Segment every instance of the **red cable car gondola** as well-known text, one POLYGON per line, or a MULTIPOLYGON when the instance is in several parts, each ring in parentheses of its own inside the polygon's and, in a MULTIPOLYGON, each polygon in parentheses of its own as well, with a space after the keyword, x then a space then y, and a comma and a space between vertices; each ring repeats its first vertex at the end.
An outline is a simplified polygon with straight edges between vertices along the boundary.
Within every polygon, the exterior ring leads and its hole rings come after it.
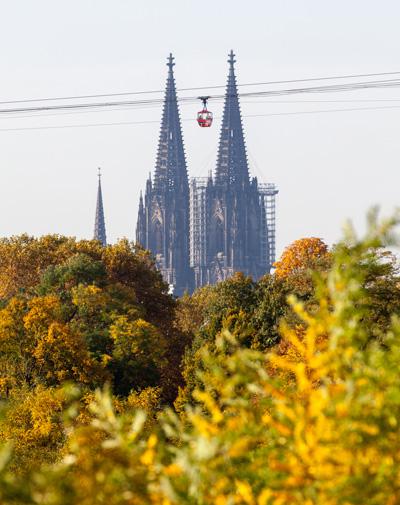
POLYGON ((200 127, 210 127, 212 124, 213 119, 213 115, 212 112, 208 111, 207 106, 207 101, 209 97, 205 97, 199 97, 200 101, 201 99, 203 103, 203 109, 197 113, 197 121, 200 127))

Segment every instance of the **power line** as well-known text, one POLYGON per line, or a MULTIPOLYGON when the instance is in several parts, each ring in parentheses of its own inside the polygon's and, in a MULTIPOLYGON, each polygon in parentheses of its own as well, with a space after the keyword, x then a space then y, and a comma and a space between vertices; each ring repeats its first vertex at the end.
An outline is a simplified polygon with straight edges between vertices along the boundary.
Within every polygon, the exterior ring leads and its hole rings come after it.
POLYGON ((292 115, 319 114, 322 113, 352 112, 355 111, 374 111, 381 110, 400 109, 400 105, 395 105, 391 106, 365 107, 352 108, 330 109, 325 109, 306 111, 295 111, 271 113, 261 114, 250 114, 242 117, 252 118, 259 117, 285 116, 292 115))
MULTIPOLYGON (((364 89, 372 89, 398 87, 400 86, 400 79, 388 79, 390 80, 370 81, 342 84, 338 84, 315 87, 297 88, 239 93, 238 97, 268 97, 297 94, 316 93, 327 93, 349 91, 354 91, 364 89)), ((0 109, 0 115, 27 112, 63 111, 68 110, 80 110, 100 108, 121 107, 128 106, 132 107, 139 106, 144 106, 152 104, 157 104, 161 105, 164 101, 164 98, 155 99, 103 102, 96 102, 80 104, 70 104, 44 105, 32 107, 23 107, 0 109)), ((197 102, 199 97, 193 96, 179 98, 177 102, 197 102)), ((223 99, 225 95, 216 95, 209 97, 212 99, 223 99)))
MULTIPOLYGON (((161 94, 165 92, 165 90, 142 90, 140 91, 134 91, 111 93, 92 94, 82 95, 74 95, 59 97, 51 97, 27 99, 0 101, 0 105, 26 103, 56 101, 79 100, 98 98, 152 94, 161 94)), ((287 84, 305 82, 312 82, 330 80, 335 80, 384 76, 395 75, 400 75, 400 71, 394 71, 390 72, 373 73, 361 74, 353 74, 330 76, 316 77, 275 81, 254 82, 246 83, 237 83, 237 87, 244 87, 268 85, 287 84)), ((178 92, 226 88, 227 86, 225 85, 214 85, 197 87, 179 88, 177 90, 178 92)))
MULTIPOLYGON (((259 101, 252 101, 241 100, 242 104, 291 104, 318 103, 381 103, 400 102, 400 98, 395 98, 391 99, 357 99, 335 100, 271 100, 267 99, 259 101)), ((117 107, 113 108, 108 108, 105 110, 97 109, 91 110, 65 111, 44 113, 34 112, 25 115, 3 115, 0 119, 10 120, 11 119, 21 119, 41 117, 52 117, 56 116, 61 117, 72 115, 77 115, 110 112, 116 112, 129 110, 129 107, 117 107)), ((131 110, 147 110, 158 106, 151 104, 143 107, 132 107, 131 110)), ((190 103, 184 103, 183 106, 190 105, 190 103)))
POLYGON ((375 103, 396 102, 400 102, 400 98, 390 98, 388 99, 356 99, 334 100, 274 100, 248 101, 242 100, 240 104, 287 104, 320 103, 375 103))
MULTIPOLYGON (((65 129, 72 128, 80 128, 97 127, 114 126, 137 125, 152 124, 156 123, 159 124, 159 120, 150 120, 148 121, 127 121, 103 123, 90 123, 86 124, 64 125, 47 126, 27 127, 5 128, 0 128, 0 132, 22 131, 39 130, 65 129)), ((350 108, 334 109, 317 110, 303 111, 283 112, 260 114, 255 114, 243 115, 244 118, 271 117, 276 116, 303 115, 313 114, 345 112, 364 111, 390 110, 391 109, 400 109, 400 105, 398 106, 386 106, 350 108)), ((196 120, 192 118, 183 118, 183 122, 193 122, 196 120)))

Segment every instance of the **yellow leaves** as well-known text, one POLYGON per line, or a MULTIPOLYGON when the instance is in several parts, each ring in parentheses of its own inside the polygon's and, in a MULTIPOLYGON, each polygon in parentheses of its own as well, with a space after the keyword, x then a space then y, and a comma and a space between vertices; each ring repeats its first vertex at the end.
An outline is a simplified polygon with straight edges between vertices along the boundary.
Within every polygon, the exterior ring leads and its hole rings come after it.
POLYGON ((203 436, 208 438, 209 437, 218 434, 218 427, 214 425, 214 423, 205 418, 199 414, 190 414, 189 417, 190 421, 199 433, 203 436))
POLYGON ((212 420, 216 424, 223 420, 223 415, 221 411, 218 407, 216 401, 212 398, 210 394, 204 391, 195 390, 192 396, 200 402, 203 403, 212 416, 212 420))
POLYGON ((126 402, 128 407, 140 408, 148 413, 152 413, 154 414, 158 407, 160 402, 161 388, 159 387, 148 387, 137 393, 137 392, 132 391, 128 397, 126 402))
POLYGON ((243 501, 245 504, 250 505, 254 505, 255 501, 253 493, 251 487, 247 482, 239 480, 235 480, 237 481, 235 482, 238 495, 243 501))
POLYGON ((329 259, 329 254, 327 246, 320 238, 311 237, 297 240, 287 247, 284 251, 279 261, 274 264, 276 276, 282 278, 292 275, 298 271, 304 269, 311 268, 317 264, 318 260, 325 259, 329 259))
POLYGON ((150 449, 154 449, 155 445, 156 446, 158 439, 156 435, 155 434, 151 434, 149 438, 147 444, 148 448, 150 449))
POLYGON ((181 467, 175 463, 173 463, 164 468, 164 472, 167 476, 172 477, 178 477, 178 476, 182 475, 183 471, 181 467))
POLYGON ((8 347, 18 342, 22 345, 23 337, 23 319, 27 309, 26 302, 20 299, 12 298, 4 309, 0 310, 0 345, 3 346, 8 347))
POLYGON ((73 379, 78 382, 88 383, 98 380, 102 377, 102 372, 101 368, 91 357, 80 334, 71 330, 69 326, 59 323, 53 322, 48 329, 47 333, 39 340, 33 353, 35 358, 42 368, 42 372, 48 381, 57 383, 69 379, 73 379))
POLYGON ((348 415, 349 411, 349 405, 346 403, 348 402, 340 402, 335 405, 336 416, 337 414, 338 418, 344 418, 348 415))
POLYGON ((109 296, 100 288, 94 285, 88 285, 86 286, 81 284, 72 289, 72 303, 78 307, 90 313, 96 313, 96 311, 100 311, 105 309, 106 305, 109 300, 109 296))
POLYGON ((62 390, 47 389, 39 387, 26 394, 20 394, 13 398, 9 409, 6 413, 5 418, 0 425, 0 441, 8 440, 13 443, 15 451, 14 463, 16 471, 28 471, 30 466, 52 461, 56 456, 65 436, 61 421, 61 414, 65 401, 65 396, 62 390))
POLYGON ((141 462, 146 466, 150 466, 153 464, 155 457, 156 452, 155 449, 158 439, 156 435, 152 434, 149 438, 147 442, 147 449, 142 455, 140 459, 141 462))
POLYGON ((377 435, 379 432, 379 428, 376 426, 365 423, 359 422, 357 423, 356 423, 355 427, 363 433, 373 436, 377 435))
POLYGON ((143 354, 146 348, 152 352, 152 356, 156 356, 163 352, 163 343, 159 333, 156 327, 150 323, 142 319, 131 319, 125 315, 120 315, 114 318, 114 322, 110 327, 110 337, 114 340, 116 352, 118 357, 129 356, 133 356, 136 354, 143 354))
POLYGON ((269 500, 271 499, 273 495, 271 491, 268 489, 264 489, 260 494, 257 499, 257 505, 267 505, 272 502, 269 500))
POLYGON ((235 458, 239 457, 244 454, 245 454, 249 447, 252 443, 252 441, 250 437, 241 437, 241 438, 235 441, 231 446, 228 451, 228 456, 231 458, 235 458))
POLYGON ((59 320, 61 307, 58 297, 51 295, 34 298, 28 304, 29 311, 24 318, 24 326, 27 331, 39 336, 46 332, 51 323, 59 320))
POLYGON ((63 263, 64 261, 78 252, 90 253, 100 258, 102 249, 101 245, 91 241, 86 241, 76 242, 76 239, 52 235, 44 236, 36 239, 27 235, 20 235, 22 236, 0 239, 0 298, 6 299, 18 293, 21 289, 29 289, 38 283, 41 275, 48 266, 63 263))
MULTIPOLYGON (((291 429, 280 421, 276 420, 268 411, 262 417, 262 421, 265 425, 270 426, 277 430, 278 433, 284 436, 288 436, 291 435, 292 431, 291 429)), ((295 414, 293 410, 289 408, 282 404, 280 406, 281 413, 286 415, 289 419, 293 420, 295 414)))

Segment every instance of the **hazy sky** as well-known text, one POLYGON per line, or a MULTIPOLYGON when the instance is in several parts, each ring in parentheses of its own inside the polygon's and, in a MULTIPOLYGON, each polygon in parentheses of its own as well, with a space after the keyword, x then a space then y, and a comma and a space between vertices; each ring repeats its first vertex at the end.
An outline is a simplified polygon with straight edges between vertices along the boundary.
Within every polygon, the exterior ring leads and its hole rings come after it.
MULTIPOLYGON (((163 89, 166 77, 166 57, 171 50, 176 58, 175 75, 178 88, 226 84, 227 54, 231 47, 236 53, 238 82, 247 83, 348 74, 400 71, 400 2, 396 0, 213 0, 91 0, 0 0, 1 28, 0 32, 1 58, 0 101, 19 99, 163 89)), ((366 209, 379 203, 387 214, 399 204, 400 168, 400 88, 387 90, 242 100, 242 110, 251 172, 266 182, 276 182, 280 192, 277 201, 277 231, 278 251, 295 239, 306 236, 320 236, 330 243, 340 238, 342 223, 349 217, 362 229, 366 209), (245 117, 260 114, 376 106, 389 106, 383 110, 255 117, 245 117), (377 103, 353 100, 383 100, 377 103)), ((134 237, 139 192, 155 162, 161 108, 150 108, 37 117, 0 117, 0 235, 57 233, 92 238, 93 230, 98 166, 103 167, 103 190, 108 240, 112 242, 121 236, 134 237), (12 131, 6 129, 142 121, 146 124, 12 131)), ((193 120, 199 106, 191 104, 180 106, 189 175, 204 175, 215 166, 222 103, 209 104, 217 117, 214 128, 201 130, 193 120)))

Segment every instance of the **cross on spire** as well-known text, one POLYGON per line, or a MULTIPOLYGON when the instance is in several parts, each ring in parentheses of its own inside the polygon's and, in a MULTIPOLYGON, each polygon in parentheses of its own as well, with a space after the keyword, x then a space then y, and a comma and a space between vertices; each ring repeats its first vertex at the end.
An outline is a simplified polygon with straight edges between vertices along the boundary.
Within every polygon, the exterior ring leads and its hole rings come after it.
POLYGON ((229 56, 228 63, 230 64, 230 68, 233 68, 235 62, 236 62, 235 58, 235 54, 234 54, 233 50, 231 50, 228 56, 229 56))
POLYGON ((175 64, 174 62, 174 58, 172 54, 173 53, 170 53, 168 59, 167 66, 168 66, 170 71, 172 72, 172 69, 175 64))

